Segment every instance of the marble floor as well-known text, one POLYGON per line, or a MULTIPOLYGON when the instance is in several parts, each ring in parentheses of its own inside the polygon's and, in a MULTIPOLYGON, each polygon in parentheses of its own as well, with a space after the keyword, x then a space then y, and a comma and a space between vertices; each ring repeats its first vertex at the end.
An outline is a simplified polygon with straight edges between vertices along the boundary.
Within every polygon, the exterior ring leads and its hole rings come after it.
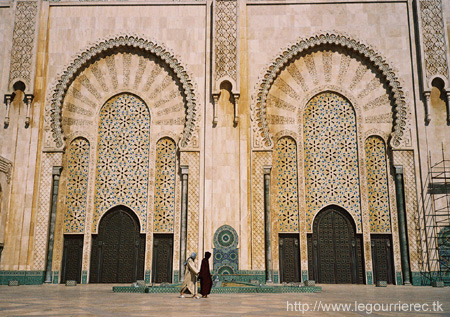
POLYGON ((178 294, 142 294, 112 293, 112 285, 93 285, 68 286, 60 285, 21 286, 0 286, 0 316, 59 316, 63 315, 80 316, 139 316, 238 316, 243 315, 266 316, 297 316, 324 315, 361 316, 374 315, 407 316, 414 314, 418 316, 431 315, 450 316, 450 287, 440 288, 404 286, 390 286, 384 288, 362 285, 321 285, 323 289, 322 293, 306 294, 228 294, 212 295, 207 299, 178 298, 178 294))

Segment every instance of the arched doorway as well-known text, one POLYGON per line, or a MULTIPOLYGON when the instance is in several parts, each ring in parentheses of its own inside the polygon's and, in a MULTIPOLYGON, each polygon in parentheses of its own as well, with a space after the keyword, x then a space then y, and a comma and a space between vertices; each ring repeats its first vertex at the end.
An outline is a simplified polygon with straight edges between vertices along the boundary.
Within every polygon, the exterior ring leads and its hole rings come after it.
POLYGON ((143 278, 144 274, 145 236, 140 234, 139 225, 139 221, 135 214, 129 208, 122 206, 117 206, 108 211, 101 220, 99 225, 98 234, 93 236, 92 243, 91 259, 90 282, 95 283, 130 283, 143 278))
POLYGON ((348 283, 363 283, 361 247, 361 237, 356 234, 355 226, 349 214, 342 208, 335 206, 329 206, 321 211, 316 217, 314 222, 312 235, 309 236, 308 242, 310 250, 310 257, 309 261, 312 277, 319 283, 343 284, 348 283))

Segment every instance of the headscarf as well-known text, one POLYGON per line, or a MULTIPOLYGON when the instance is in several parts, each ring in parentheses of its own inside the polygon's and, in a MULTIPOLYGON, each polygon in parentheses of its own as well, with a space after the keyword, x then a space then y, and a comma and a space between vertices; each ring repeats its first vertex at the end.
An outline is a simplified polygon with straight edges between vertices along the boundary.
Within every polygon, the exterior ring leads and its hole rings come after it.
POLYGON ((211 253, 209 252, 205 252, 205 258, 208 259, 211 257, 211 253))
POLYGON ((185 266, 186 266, 190 258, 194 261, 196 257, 196 253, 194 251, 189 258, 182 264, 185 266))

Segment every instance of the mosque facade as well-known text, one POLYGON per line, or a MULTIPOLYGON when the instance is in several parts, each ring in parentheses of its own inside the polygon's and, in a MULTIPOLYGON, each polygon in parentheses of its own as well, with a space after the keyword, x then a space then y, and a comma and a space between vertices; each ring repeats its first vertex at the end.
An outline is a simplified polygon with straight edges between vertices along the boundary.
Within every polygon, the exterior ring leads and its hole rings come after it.
POLYGON ((0 0, 0 118, 0 285, 16 279, 22 284, 63 283, 71 279, 81 283, 128 283, 143 279, 148 283, 177 283, 183 280, 183 262, 195 251, 198 265, 205 251, 212 252, 211 268, 219 278, 228 275, 237 281, 270 283, 297 282, 373 284, 381 281, 391 284, 429 285, 439 280, 450 284, 450 99, 449 66, 450 2, 439 0, 340 1, 307 0, 124 0, 89 1, 69 0, 0 0))

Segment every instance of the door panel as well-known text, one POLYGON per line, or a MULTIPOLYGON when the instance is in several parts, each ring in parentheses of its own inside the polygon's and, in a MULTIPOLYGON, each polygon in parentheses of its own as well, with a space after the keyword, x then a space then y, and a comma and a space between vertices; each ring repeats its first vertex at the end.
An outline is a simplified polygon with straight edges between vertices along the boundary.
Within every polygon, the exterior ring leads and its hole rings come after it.
POLYGON ((65 235, 64 240, 63 259, 61 277, 61 283, 64 283, 68 280, 74 280, 78 282, 76 283, 81 283, 82 257, 83 247, 83 235, 65 235))
POLYGON ((154 234, 153 260, 153 272, 152 281, 156 283, 160 283, 165 282, 172 283, 172 273, 173 251, 173 234, 154 234))
POLYGON ((389 284, 393 284, 394 280, 393 265, 393 259, 391 239, 390 235, 371 235, 372 258, 373 264, 374 282, 381 281, 385 281, 389 284))
POLYGON ((125 207, 119 206, 108 212, 102 219, 99 225, 99 234, 93 236, 92 243, 90 281, 94 283, 130 283, 144 278, 143 259, 145 252, 144 236, 139 234, 139 221, 132 211, 125 207))
POLYGON ((280 234, 279 239, 279 245, 280 267, 280 282, 300 282, 300 265, 299 242, 299 234, 280 234))
POLYGON ((360 236, 356 234, 352 221, 346 211, 338 207, 328 207, 320 212, 316 217, 313 227, 313 234, 308 235, 308 261, 310 274, 310 278, 314 278, 319 283, 337 283, 341 284, 350 283, 363 283, 361 245, 360 236))

